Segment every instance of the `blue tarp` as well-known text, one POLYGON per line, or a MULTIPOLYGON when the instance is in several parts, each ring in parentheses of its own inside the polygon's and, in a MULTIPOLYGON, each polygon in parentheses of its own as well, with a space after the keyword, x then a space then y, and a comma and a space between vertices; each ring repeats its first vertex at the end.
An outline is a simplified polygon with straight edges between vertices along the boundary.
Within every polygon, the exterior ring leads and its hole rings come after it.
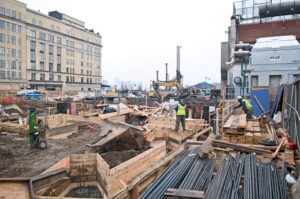
POLYGON ((276 110, 275 111, 277 104, 278 104, 281 97, 281 95, 283 91, 283 85, 280 85, 278 88, 278 90, 274 101, 271 113, 272 116, 274 114, 276 110))
POLYGON ((269 89, 265 88, 267 89, 259 89, 251 90, 251 102, 254 116, 258 116, 264 113, 263 110, 262 110, 254 97, 255 95, 256 97, 262 106, 263 108, 266 112, 270 111, 270 104, 269 93, 269 89))

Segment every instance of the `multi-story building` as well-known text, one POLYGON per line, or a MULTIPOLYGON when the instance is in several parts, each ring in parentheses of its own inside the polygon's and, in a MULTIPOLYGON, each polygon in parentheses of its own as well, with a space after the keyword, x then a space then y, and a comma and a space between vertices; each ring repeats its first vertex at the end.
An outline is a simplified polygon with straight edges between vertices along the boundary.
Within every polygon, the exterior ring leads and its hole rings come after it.
POLYGON ((28 8, 24 3, 14 0, 1 0, 0 7, 0 90, 15 91, 28 88, 37 89, 41 91, 65 91, 63 92, 93 91, 101 86, 102 78, 102 61, 101 54, 102 48, 100 35, 92 30, 85 29, 85 23, 79 20, 57 11, 50 12, 46 15, 28 8))
POLYGON ((247 88, 253 86, 268 86, 277 88, 279 84, 289 84, 293 82, 295 78, 300 77, 300 56, 299 51, 300 47, 299 43, 300 39, 300 0, 274 0, 270 1, 252 0, 241 0, 233 2, 233 14, 231 17, 231 24, 228 30, 228 42, 221 44, 221 50, 222 54, 221 61, 221 82, 229 88, 232 96, 243 95, 247 95, 249 89, 244 89, 241 91, 240 87, 247 88), (243 90, 247 93, 242 93, 243 90))

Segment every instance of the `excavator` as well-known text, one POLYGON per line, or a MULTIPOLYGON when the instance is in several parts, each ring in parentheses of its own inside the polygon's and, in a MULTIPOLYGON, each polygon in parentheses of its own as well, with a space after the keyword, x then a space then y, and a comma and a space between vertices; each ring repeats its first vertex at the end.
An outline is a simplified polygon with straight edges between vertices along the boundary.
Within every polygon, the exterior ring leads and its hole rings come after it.
POLYGON ((183 87, 180 83, 176 81, 158 82, 153 81, 152 84, 153 88, 159 99, 161 101, 166 97, 172 95, 174 95, 173 89, 170 89, 176 87, 178 93, 177 94, 178 97, 183 97, 187 95, 188 94, 185 92, 183 87), (160 90, 159 87, 161 86, 165 86, 163 87, 170 88, 165 90, 160 90))

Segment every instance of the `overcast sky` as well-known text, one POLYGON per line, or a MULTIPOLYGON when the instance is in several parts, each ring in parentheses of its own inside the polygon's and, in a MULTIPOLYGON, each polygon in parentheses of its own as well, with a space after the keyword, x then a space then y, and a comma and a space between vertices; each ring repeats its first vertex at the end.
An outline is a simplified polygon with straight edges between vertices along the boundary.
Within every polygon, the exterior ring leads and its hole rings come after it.
POLYGON ((161 0, 20 0, 25 3, 28 7, 46 14, 50 11, 57 10, 85 22, 87 28, 92 29, 101 34, 103 47, 102 51, 103 57, 103 79, 113 83, 116 79, 123 80, 142 81, 144 87, 149 85, 150 81, 156 78, 156 70, 160 70, 160 79, 165 80, 165 63, 169 63, 169 71, 170 77, 175 76, 176 66, 176 45, 182 46, 181 51, 181 71, 183 75, 184 85, 192 85, 204 81, 205 77, 209 77, 211 82, 220 82, 220 42, 227 41, 227 35, 225 32, 230 24, 230 18, 232 14, 232 4, 233 0, 161 0))

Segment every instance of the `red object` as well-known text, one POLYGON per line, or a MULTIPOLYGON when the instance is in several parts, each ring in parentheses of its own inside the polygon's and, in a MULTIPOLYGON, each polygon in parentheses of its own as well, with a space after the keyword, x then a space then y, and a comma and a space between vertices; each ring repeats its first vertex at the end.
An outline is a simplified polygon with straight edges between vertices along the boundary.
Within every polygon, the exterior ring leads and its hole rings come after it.
POLYGON ((296 150, 297 146, 295 142, 289 142, 286 144, 286 148, 290 150, 294 150, 292 151, 296 150))
POLYGON ((94 124, 92 123, 90 123, 90 131, 94 131, 94 124))

